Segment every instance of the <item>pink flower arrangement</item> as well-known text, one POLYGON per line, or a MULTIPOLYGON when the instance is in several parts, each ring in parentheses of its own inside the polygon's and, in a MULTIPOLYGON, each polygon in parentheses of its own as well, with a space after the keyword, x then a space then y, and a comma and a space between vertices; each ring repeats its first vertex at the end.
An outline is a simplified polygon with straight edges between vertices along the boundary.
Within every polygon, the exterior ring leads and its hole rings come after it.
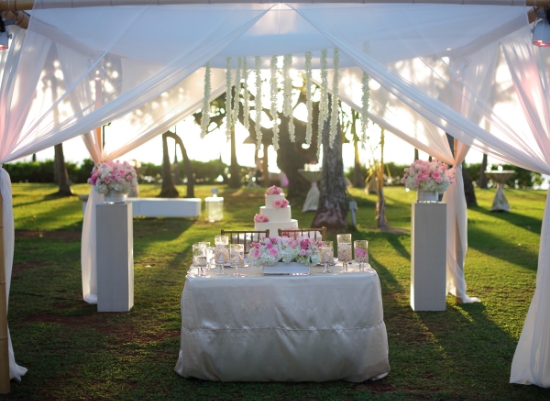
POLYGON ((137 187, 137 176, 133 167, 128 162, 110 161, 99 163, 97 163, 93 169, 92 174, 88 181, 99 193, 105 194, 111 190, 121 192, 126 194, 137 187))
POLYGON ((277 200, 273 201, 273 207, 279 209, 286 208, 289 204, 288 200, 284 199, 275 199, 277 200))
POLYGON ((257 242, 251 242, 248 257, 252 264, 256 266, 273 265, 277 263, 281 258, 281 254, 279 246, 280 242, 280 238, 276 237, 270 238, 262 238, 257 242))
POLYGON ((292 237, 284 236, 280 237, 279 246, 281 254, 282 260, 287 263, 288 263, 295 259, 298 254, 300 250, 300 240, 292 237))
POLYGON ((434 159, 431 162, 418 160, 412 163, 410 167, 403 169, 405 173, 401 181, 408 189, 417 189, 419 188, 428 191, 444 192, 454 181, 454 172, 448 169, 448 165, 438 160, 434 159))
POLYGON ((283 190, 280 188, 276 186, 269 187, 266 193, 268 195, 278 195, 283 194, 283 190))
POLYGON ((269 220, 267 216, 260 214, 256 214, 254 217, 254 222, 261 223, 269 222, 269 220))
POLYGON ((360 257, 362 258, 366 256, 367 252, 366 250, 360 248, 356 248, 355 251, 355 253, 356 257, 360 257))
POLYGON ((298 254, 296 257, 296 261, 305 264, 310 265, 314 265, 319 263, 320 260, 319 243, 307 237, 299 240, 299 247, 298 254))

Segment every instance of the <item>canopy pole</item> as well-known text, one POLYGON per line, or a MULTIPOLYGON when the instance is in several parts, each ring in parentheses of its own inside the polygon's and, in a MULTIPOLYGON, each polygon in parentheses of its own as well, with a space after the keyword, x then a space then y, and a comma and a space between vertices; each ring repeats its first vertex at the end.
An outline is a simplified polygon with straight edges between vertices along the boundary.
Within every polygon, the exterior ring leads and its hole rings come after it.
MULTIPOLYGON (((76 2, 73 0, 60 0, 47 8, 70 8, 83 7, 129 5, 151 5, 151 0, 84 0, 76 2)), ((314 0, 313 3, 339 3, 343 4, 380 3, 396 4, 403 3, 447 4, 463 4, 465 0, 357 0, 314 0)), ((549 0, 526 0, 525 2, 521 0, 472 0, 467 3, 473 5, 532 6, 549 7, 549 0)), ((0 0, 0 11, 19 11, 32 10, 35 2, 34 0, 0 0)), ((157 5, 189 4, 227 4, 228 0, 156 0, 157 5)), ((276 3, 281 1, 259 0, 236 0, 228 2, 232 3, 249 4, 276 3)), ((312 3, 312 0, 291 0, 290 3, 312 3)))
POLYGON ((4 229, 3 198, 0 192, 0 394, 8 394, 10 390, 9 353, 8 348, 8 336, 7 313, 7 302, 6 279, 5 262, 4 229))

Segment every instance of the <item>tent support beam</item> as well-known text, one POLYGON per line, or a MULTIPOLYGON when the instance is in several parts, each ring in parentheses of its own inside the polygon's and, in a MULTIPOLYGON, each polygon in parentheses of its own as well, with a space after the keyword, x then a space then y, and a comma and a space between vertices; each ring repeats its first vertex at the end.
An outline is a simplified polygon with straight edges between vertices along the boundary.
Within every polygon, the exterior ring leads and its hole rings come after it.
MULTIPOLYGON (((102 6, 133 5, 152 5, 151 0, 83 0, 76 2, 73 0, 58 0, 48 8, 68 8, 102 6)), ((358 4, 367 3, 389 3, 393 4, 404 3, 449 4, 464 4, 465 0, 357 0, 292 0, 291 3, 354 3, 358 4)), ((548 0, 526 0, 525 3, 520 0, 468 0, 467 4, 487 5, 532 6, 537 6, 546 7, 550 4, 548 0)), ((36 0, 0 0, 0 12, 5 11, 19 11, 32 10, 36 0)), ((226 4, 228 0, 156 0, 154 3, 161 5, 186 4, 226 4)), ((232 3, 277 3, 277 1, 263 0, 233 0, 232 3)), ((41 1, 37 0, 39 8, 41 1)))

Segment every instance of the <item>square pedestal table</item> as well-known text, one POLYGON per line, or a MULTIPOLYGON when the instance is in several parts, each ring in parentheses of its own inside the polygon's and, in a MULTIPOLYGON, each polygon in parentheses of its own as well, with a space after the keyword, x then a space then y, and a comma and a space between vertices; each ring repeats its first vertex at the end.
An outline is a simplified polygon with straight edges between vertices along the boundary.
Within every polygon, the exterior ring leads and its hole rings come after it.
POLYGON ((309 276, 264 276, 260 267, 239 268, 247 277, 232 277, 232 269, 225 268, 225 276, 218 276, 211 270, 208 277, 197 277, 195 267, 189 270, 181 299, 182 321, 180 353, 175 371, 182 376, 212 381, 311 381, 316 382, 338 380, 357 382, 385 377, 389 371, 387 332, 384 322, 380 283, 377 273, 370 267, 361 273, 356 265, 352 265, 347 273, 340 272, 340 266, 331 267, 334 273, 322 274, 323 267, 312 267, 309 276))

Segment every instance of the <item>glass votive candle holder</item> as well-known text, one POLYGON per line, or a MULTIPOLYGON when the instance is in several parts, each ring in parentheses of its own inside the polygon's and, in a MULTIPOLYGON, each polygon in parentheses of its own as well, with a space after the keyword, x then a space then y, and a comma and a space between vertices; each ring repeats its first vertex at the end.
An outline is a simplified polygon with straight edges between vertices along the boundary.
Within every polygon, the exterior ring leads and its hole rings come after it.
POLYGON ((215 245, 229 245, 229 237, 226 235, 220 235, 214 237, 214 241, 215 245))
POLYGON ((239 268, 244 267, 244 244, 230 244, 230 259, 231 267, 235 269, 233 276, 244 277, 244 275, 239 273, 238 270, 239 268))
POLYGON ((354 245, 355 261, 359 264, 359 268, 362 272, 365 264, 368 263, 368 241, 364 240, 356 240, 354 241, 354 245))
POLYGON ((193 244, 192 247, 193 266, 197 267, 197 272, 199 276, 203 275, 205 273, 201 270, 204 266, 204 262, 206 261, 206 249, 203 245, 199 244, 193 244))
POLYGON ((328 266, 334 263, 334 250, 332 241, 321 241, 319 246, 320 256, 320 261, 324 266, 323 273, 330 273, 328 266))
POLYGON ((342 264, 342 270, 346 272, 348 268, 348 264, 352 259, 352 253, 351 234, 337 234, 338 259, 342 264))

